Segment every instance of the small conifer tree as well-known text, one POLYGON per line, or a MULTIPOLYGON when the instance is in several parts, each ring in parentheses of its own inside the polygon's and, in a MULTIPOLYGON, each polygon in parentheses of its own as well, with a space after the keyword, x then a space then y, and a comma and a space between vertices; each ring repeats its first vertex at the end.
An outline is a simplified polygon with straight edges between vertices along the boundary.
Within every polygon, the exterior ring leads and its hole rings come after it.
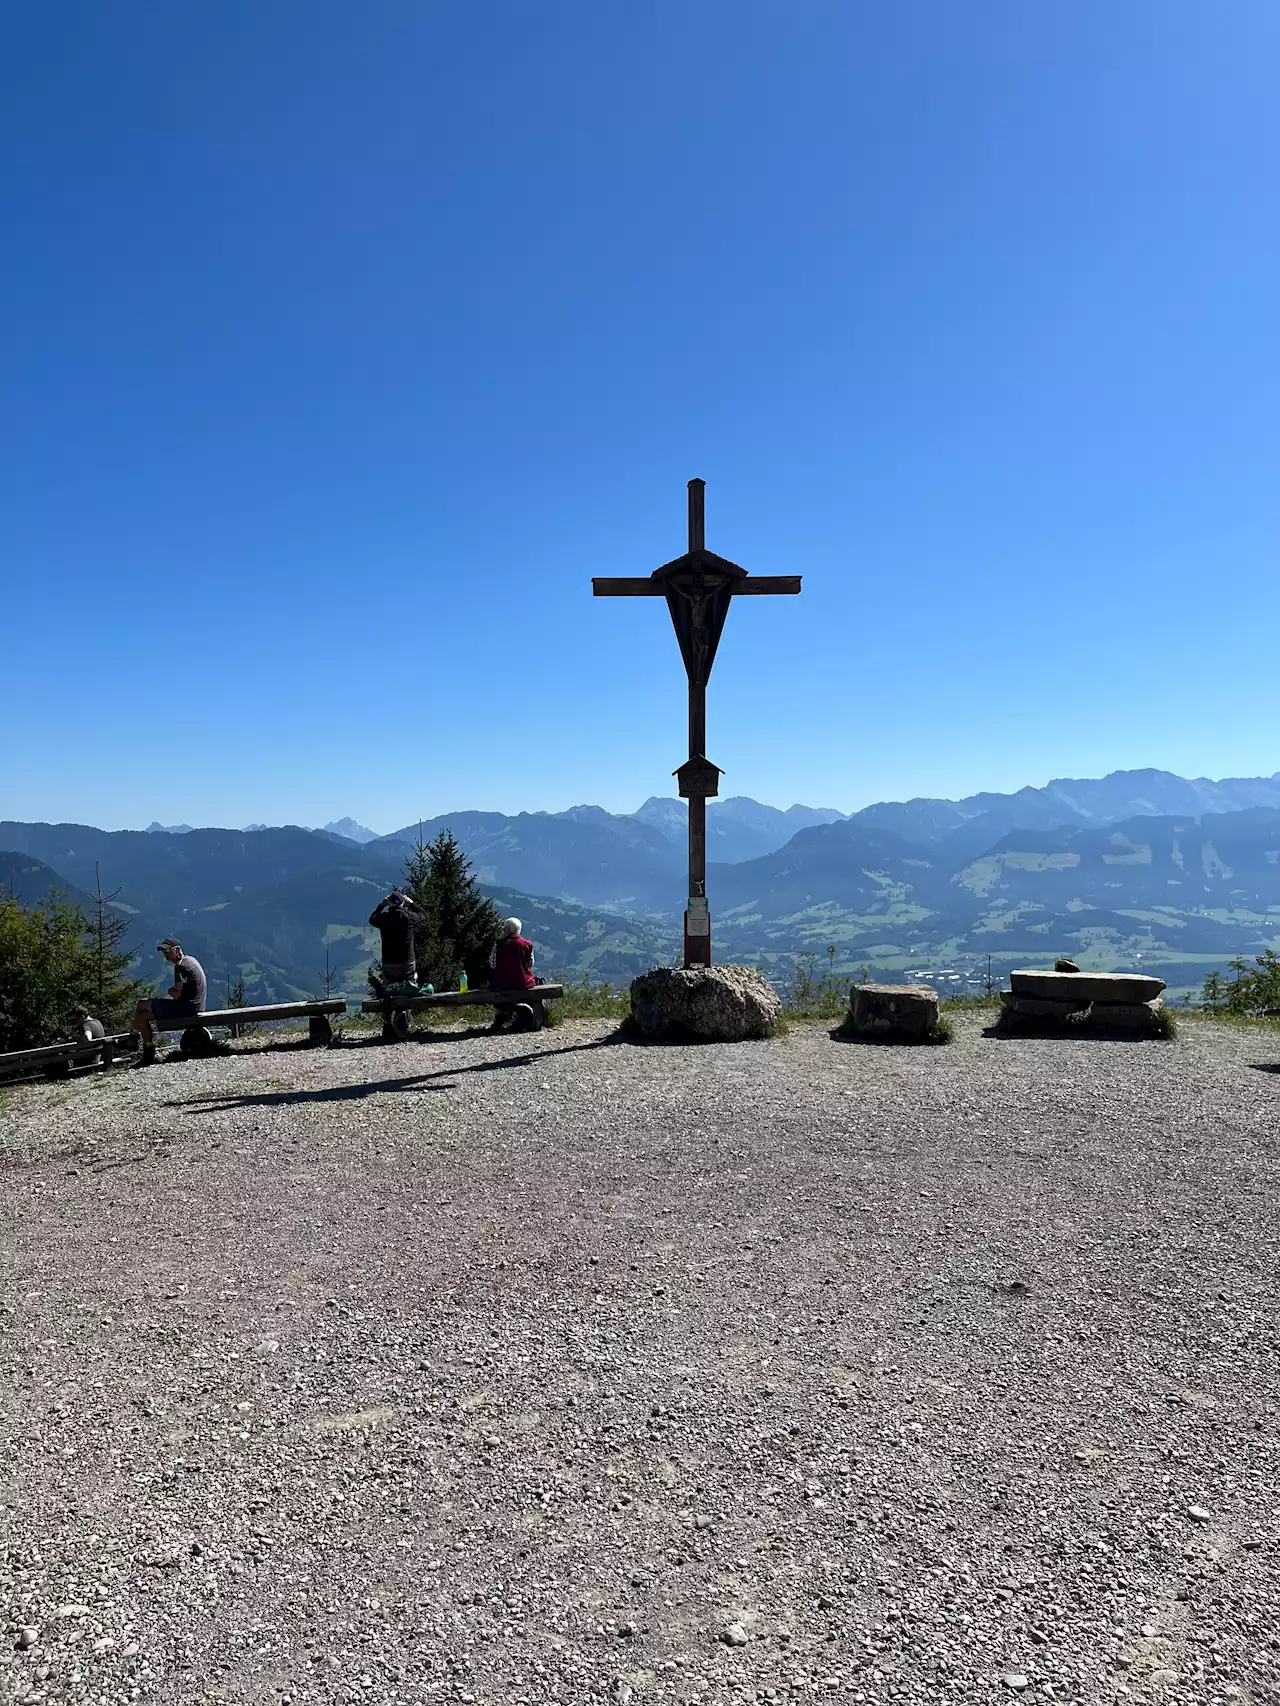
POLYGON ((329 999, 333 998, 340 974, 337 970, 331 966, 330 949, 326 941, 324 967, 320 974, 321 999, 329 999))
POLYGON ((452 989, 465 966, 469 982, 479 986, 487 979, 489 954, 500 930, 501 918, 494 904, 481 893, 469 861, 450 831, 444 828, 429 845, 419 840, 405 860, 404 888, 424 916, 427 924, 415 932, 415 949, 419 982, 432 982, 437 989, 452 989))

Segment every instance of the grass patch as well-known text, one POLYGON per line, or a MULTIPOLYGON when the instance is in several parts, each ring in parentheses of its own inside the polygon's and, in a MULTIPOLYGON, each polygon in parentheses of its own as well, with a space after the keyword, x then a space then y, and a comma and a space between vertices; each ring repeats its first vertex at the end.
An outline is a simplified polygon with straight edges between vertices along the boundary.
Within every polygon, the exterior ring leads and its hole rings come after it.
POLYGON ((1280 1032, 1280 1015, 1256 1016, 1233 1013, 1222 1009, 1215 1011, 1207 1008, 1179 1008, 1176 1017, 1181 1022, 1222 1025, 1237 1029, 1270 1032, 1280 1032))
POLYGON ((564 997, 546 1004, 548 1023, 553 1026, 571 1019, 607 1019, 621 1025, 628 1021, 631 1015, 629 989, 607 981, 593 985, 585 977, 576 984, 566 984, 564 997))
POLYGON ((1172 1009, 1167 1006, 1162 1006, 1160 1011, 1157 1026, 1152 1034, 1159 1040, 1173 1041, 1178 1033, 1178 1019, 1172 1009))

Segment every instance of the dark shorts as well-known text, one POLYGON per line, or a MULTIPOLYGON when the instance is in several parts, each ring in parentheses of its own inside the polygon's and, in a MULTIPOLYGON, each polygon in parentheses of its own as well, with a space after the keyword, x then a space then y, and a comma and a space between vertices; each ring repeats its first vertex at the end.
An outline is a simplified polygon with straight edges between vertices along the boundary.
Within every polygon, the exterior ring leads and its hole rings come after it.
POLYGON ((150 1004, 154 1021, 161 1022, 191 1019, 199 1016, 199 1009, 191 1001, 168 997, 154 997, 150 1004))

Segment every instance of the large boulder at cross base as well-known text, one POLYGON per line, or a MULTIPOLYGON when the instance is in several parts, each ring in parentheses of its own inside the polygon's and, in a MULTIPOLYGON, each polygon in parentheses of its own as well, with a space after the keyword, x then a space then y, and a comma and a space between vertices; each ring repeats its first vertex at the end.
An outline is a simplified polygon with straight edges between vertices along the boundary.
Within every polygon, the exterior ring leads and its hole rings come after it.
POLYGON ((914 1041, 930 1036, 939 1025, 939 1002, 936 990, 926 985, 915 986, 866 983, 851 988, 848 1028, 855 1035, 886 1040, 914 1041))
POLYGON ((1071 1002, 1083 1006, 1092 1003, 1138 1004, 1150 1002, 1162 994, 1166 986, 1164 980, 1153 976, 1133 973, 1078 973, 1026 969, 1010 971, 1010 991, 1016 996, 1071 1002))
POLYGON ((657 968, 634 979, 630 987, 632 1023, 640 1035, 652 1038, 692 1039, 725 1042, 771 1037, 777 1032, 782 1007, 775 992, 757 968, 726 965, 685 969, 657 968))

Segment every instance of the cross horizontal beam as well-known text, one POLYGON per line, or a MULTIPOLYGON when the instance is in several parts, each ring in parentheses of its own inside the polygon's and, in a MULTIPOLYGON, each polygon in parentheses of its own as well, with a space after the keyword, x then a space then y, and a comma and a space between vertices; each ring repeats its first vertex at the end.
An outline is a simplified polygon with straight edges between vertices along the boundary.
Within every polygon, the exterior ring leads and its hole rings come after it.
POLYGON ((665 597, 666 589, 664 585, 654 581, 649 577, 607 578, 593 577, 593 596, 650 596, 665 597))
MULTIPOLYGON (((648 596, 665 597, 668 589, 664 582, 650 577, 593 577, 593 596, 648 596)), ((724 589, 734 596, 799 594, 801 590, 801 576, 748 576, 724 589)))
POLYGON ((744 581, 734 583, 730 590, 733 596, 776 594, 799 594, 801 590, 801 576, 763 576, 749 575, 744 581))

